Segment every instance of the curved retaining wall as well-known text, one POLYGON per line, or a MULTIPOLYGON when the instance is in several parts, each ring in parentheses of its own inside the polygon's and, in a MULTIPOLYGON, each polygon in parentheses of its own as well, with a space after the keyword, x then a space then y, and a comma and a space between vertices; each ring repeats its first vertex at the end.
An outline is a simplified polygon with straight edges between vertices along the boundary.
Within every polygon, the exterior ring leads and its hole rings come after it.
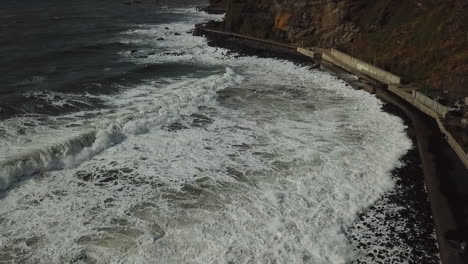
POLYGON ((349 67, 356 69, 361 72, 375 79, 384 83, 391 84, 398 84, 401 82, 401 78, 396 75, 381 69, 370 64, 348 55, 335 49, 331 49, 330 52, 331 55, 345 64, 349 67))
POLYGON ((439 121, 441 130, 446 136, 450 144, 464 164, 468 169, 468 154, 445 128, 438 118, 440 117, 444 118, 448 111, 446 107, 423 95, 416 91, 411 94, 404 91, 397 86, 401 83, 401 77, 381 69, 372 65, 335 49, 307 48, 299 47, 292 45, 262 39, 224 31, 208 29, 205 24, 198 24, 195 28, 201 31, 241 38, 296 50, 297 52, 306 56, 314 58, 318 55, 322 55, 322 59, 326 60, 335 65, 351 72, 360 72, 376 80, 388 85, 388 89, 425 113, 439 121))

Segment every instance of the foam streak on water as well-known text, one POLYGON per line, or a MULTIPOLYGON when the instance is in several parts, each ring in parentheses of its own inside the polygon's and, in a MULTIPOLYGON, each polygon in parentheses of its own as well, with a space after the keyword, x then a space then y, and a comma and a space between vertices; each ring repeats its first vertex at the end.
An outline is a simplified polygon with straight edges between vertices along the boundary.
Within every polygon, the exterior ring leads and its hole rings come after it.
POLYGON ((93 128, 85 131, 81 128, 76 136, 53 144, 45 145, 36 149, 29 149, 23 154, 18 154, 0 163, 0 190, 5 189, 15 180, 46 170, 53 170, 74 167, 98 153, 122 141, 130 134, 144 133, 152 127, 165 125, 174 121, 182 115, 193 113, 198 106, 213 101, 216 91, 241 81, 242 77, 236 74, 228 67, 226 73, 220 76, 216 75, 200 80, 189 80, 166 86, 157 91, 157 96, 151 100, 145 99, 146 106, 142 107, 136 103, 124 98, 123 103, 118 100, 112 100, 114 104, 122 104, 120 111, 116 114, 107 114, 92 123, 93 128))
MULTIPOLYGON (((188 76, 175 80, 150 80, 145 84, 105 99, 109 108, 93 114, 72 130, 92 127, 97 133, 93 144, 55 158, 59 166, 49 167, 47 160, 37 165, 41 172, 12 189, 0 201, 0 259, 10 263, 346 263, 354 258, 353 249, 344 235, 356 216, 394 186, 390 171, 400 165, 399 158, 411 148, 402 120, 381 111, 382 103, 370 94, 348 88, 345 83, 326 73, 295 66, 290 62, 250 57, 240 58, 225 56, 226 51, 208 47, 205 40, 185 33, 204 16, 189 10, 185 14, 194 21, 157 26, 145 25, 121 35, 122 41, 142 41, 149 45, 165 45, 180 52, 155 54, 145 58, 135 58, 128 54, 121 54, 138 63, 158 63, 179 62, 215 66, 217 72, 205 77, 188 76), (164 42, 155 40, 164 36, 164 42)), ((66 119, 58 121, 61 129, 66 119)))

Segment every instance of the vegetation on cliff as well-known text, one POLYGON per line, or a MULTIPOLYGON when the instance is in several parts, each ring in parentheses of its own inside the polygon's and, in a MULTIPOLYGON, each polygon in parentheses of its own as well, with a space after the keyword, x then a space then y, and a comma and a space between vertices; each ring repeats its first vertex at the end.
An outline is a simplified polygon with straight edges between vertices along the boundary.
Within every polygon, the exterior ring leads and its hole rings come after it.
POLYGON ((449 96, 458 98, 468 96, 468 1, 461 0, 323 0, 212 0, 213 4, 229 8, 223 25, 224 29, 254 36, 291 42, 306 46, 314 46, 327 48, 334 47, 402 76, 407 80, 417 82, 426 86, 426 88, 449 92, 449 96))

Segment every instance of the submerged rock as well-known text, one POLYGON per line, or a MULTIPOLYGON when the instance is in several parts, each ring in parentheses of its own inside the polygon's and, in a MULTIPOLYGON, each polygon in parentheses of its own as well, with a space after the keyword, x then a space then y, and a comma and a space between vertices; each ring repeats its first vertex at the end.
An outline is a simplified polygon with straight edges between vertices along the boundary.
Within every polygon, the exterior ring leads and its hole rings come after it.
POLYGON ((181 124, 182 123, 176 122, 168 126, 163 127, 163 129, 168 130, 166 131, 174 132, 179 131, 184 129, 188 129, 188 127, 181 124))

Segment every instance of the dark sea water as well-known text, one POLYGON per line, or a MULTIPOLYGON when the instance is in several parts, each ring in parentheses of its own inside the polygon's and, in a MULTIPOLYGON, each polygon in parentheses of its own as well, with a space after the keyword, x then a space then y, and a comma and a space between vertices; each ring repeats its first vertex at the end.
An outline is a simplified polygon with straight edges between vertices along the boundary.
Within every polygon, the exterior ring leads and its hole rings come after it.
MULTIPOLYGON (((125 84, 137 82, 151 71, 143 71, 140 65, 119 59, 118 53, 144 48, 157 52, 158 47, 150 47, 130 42, 124 43, 118 39, 117 34, 143 24, 152 25, 184 20, 183 17, 164 12, 165 8, 170 8, 201 4, 201 1, 145 1, 140 4, 127 5, 122 1, 111 0, 47 1, 4 1, 0 6, 0 22, 1 26, 0 43, 0 69, 2 73, 0 80, 0 119, 30 113, 53 114, 62 114, 67 111, 76 111, 84 107, 99 107, 99 101, 91 101, 90 105, 80 104, 66 104, 59 110, 45 102, 43 98, 49 91, 76 95, 76 98, 83 98, 83 93, 100 94, 111 94, 116 92, 115 85, 121 82, 125 84)), ((176 70, 167 69, 167 74, 178 74, 176 70)), ((135 54, 135 56, 143 56, 147 54, 135 54)))
MULTIPOLYGON (((58 1, 1 1, 0 11, 0 263, 310 263, 317 264, 374 263, 378 252, 381 263, 415 263, 415 259, 437 260, 436 252, 419 250, 417 259, 411 254, 416 249, 407 239, 388 236, 388 243, 377 243, 384 232, 404 234, 403 226, 410 226, 412 234, 434 234, 403 218, 387 223, 382 211, 398 214, 406 209, 391 198, 404 191, 391 172, 403 166, 401 159, 413 146, 402 120, 383 111, 382 102, 366 92, 352 90, 346 83, 327 73, 275 59, 236 56, 223 49, 208 46, 206 39, 191 34, 195 24, 224 17, 197 12, 194 7, 204 2, 190 1, 145 1, 131 4, 108 0, 58 1), (357 218, 362 212, 367 212, 366 222, 357 218)), ((436 243, 432 236, 428 243, 436 243)))

